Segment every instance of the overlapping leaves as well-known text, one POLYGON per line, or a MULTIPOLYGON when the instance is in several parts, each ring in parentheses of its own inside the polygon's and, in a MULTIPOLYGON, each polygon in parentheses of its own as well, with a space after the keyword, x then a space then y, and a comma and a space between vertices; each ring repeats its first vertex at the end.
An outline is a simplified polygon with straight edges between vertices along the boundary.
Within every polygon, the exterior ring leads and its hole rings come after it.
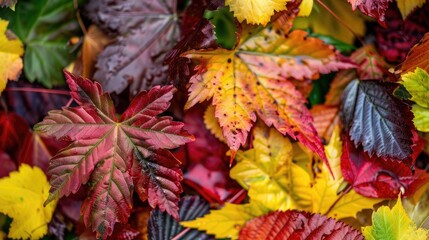
POLYGON ((90 187, 89 197, 84 201, 82 208, 85 223, 105 239, 112 233, 115 222, 127 222, 131 210, 133 186, 143 201, 148 200, 152 207, 158 206, 162 211, 166 211, 174 217, 178 219, 178 195, 182 190, 180 184, 182 176, 178 161, 167 149, 172 149, 192 140, 192 136, 182 130, 183 123, 172 121, 171 117, 156 117, 169 107, 174 90, 171 86, 157 87, 148 92, 142 92, 133 100, 127 110, 118 119, 111 98, 107 93, 103 93, 100 85, 89 80, 66 73, 67 82, 71 90, 72 97, 80 106, 51 111, 44 121, 36 125, 35 129, 56 137, 74 141, 52 158, 48 173, 51 177, 50 181, 52 186, 48 202, 58 197, 67 196, 78 191, 81 185, 88 183, 90 187))

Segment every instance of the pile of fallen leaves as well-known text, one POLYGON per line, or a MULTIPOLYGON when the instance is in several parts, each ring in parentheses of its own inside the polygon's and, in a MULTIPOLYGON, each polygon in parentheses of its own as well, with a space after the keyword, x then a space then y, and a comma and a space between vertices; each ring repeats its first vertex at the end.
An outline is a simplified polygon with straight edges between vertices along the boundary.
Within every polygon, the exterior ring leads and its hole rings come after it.
POLYGON ((47 239, 95 238, 106 239, 428 239, 429 234, 429 94, 429 1, 423 0, 272 0, 127 0, 0 0, 0 217, 0 238, 47 239))

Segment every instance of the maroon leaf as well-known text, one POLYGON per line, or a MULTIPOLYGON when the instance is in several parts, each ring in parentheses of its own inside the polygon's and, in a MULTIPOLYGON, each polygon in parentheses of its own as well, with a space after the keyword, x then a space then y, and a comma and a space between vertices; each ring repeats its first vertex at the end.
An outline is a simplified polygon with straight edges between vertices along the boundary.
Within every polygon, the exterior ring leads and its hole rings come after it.
POLYGON ((361 48, 357 50, 351 55, 351 59, 358 64, 357 73, 360 80, 382 80, 387 71, 388 66, 386 62, 384 61, 383 57, 379 55, 373 45, 369 45, 361 48))
POLYGON ((192 140, 192 136, 182 129, 183 124, 173 121, 169 116, 157 117, 169 107, 174 90, 172 86, 155 87, 148 92, 143 92, 136 96, 128 108, 118 120, 116 116, 112 101, 108 93, 103 93, 100 85, 84 78, 78 77, 66 72, 66 76, 73 98, 80 106, 51 111, 44 121, 36 125, 35 129, 57 138, 72 140, 71 144, 52 158, 48 171, 52 188, 48 202, 56 197, 67 196, 78 191, 81 185, 88 183, 90 187, 90 192, 82 207, 83 218, 86 225, 91 225, 93 231, 97 231, 100 237, 106 238, 112 233, 115 222, 127 223, 132 206, 133 176, 143 176, 145 180, 143 186, 138 177, 134 178, 134 184, 142 200, 149 199, 149 204, 153 207, 159 206, 161 210, 165 210, 170 214, 177 218, 178 193, 182 192, 180 187, 181 173, 178 169, 179 162, 165 149, 172 149, 192 140), (136 175, 136 169, 141 172, 136 175))
POLYGON ((131 240, 136 238, 140 233, 140 232, 132 228, 129 224, 123 225, 122 224, 120 225, 115 227, 115 229, 111 237, 111 239, 122 240, 131 240))
POLYGON ((0 112, 0 149, 8 152, 14 158, 23 142, 24 138, 30 130, 29 126, 26 120, 18 115, 12 112, 0 112))
POLYGON ((393 0, 348 0, 348 2, 352 5, 352 9, 355 10, 357 8, 363 13, 367 15, 376 19, 381 25, 385 26, 385 14, 387 10, 389 3, 389 2, 393 2, 393 0))
POLYGON ((0 171, 0 178, 7 176, 8 176, 11 171, 15 171, 17 168, 15 163, 10 157, 7 153, 0 149, 0 166, 1 164, 0 171))
POLYGON ((268 214, 264 216, 253 219, 247 222, 240 232, 240 239, 288 239, 292 240, 297 239, 308 239, 315 240, 322 239, 329 240, 342 239, 346 240, 359 239, 363 240, 364 239, 360 232, 352 227, 346 224, 319 214, 314 214, 306 212, 302 212, 295 210, 288 210, 284 212, 276 211, 268 214))
MULTIPOLYGON (((343 136, 343 151, 341 159, 341 169, 345 180, 351 184, 356 192, 366 197, 379 198, 396 198, 401 191, 403 196, 411 196, 420 187, 429 181, 429 174, 422 170, 417 169, 413 172, 406 164, 388 159, 379 158, 370 156, 362 150, 362 147, 356 148, 347 135, 343 136)), ((424 144, 417 142, 413 146, 413 162, 417 156, 422 150, 424 144)))
POLYGON ((343 123, 355 146, 362 145, 364 150, 371 156, 374 154, 379 157, 385 157, 393 160, 404 161, 410 165, 412 151, 411 146, 413 143, 412 139, 414 126, 412 121, 413 117, 410 107, 392 95, 392 91, 399 85, 395 83, 374 81, 367 80, 363 81, 354 80, 346 88, 343 95, 342 112, 343 123))
POLYGON ((86 9, 90 18, 103 29, 107 32, 119 35, 114 42, 106 47, 98 57, 94 79, 100 82, 106 91, 120 93, 130 84, 130 93, 134 95, 143 90, 147 90, 156 85, 166 83, 166 74, 167 66, 163 64, 164 58, 169 49, 171 49, 179 38, 180 34, 180 28, 176 14, 177 0, 170 0, 162 1, 156 0, 152 1, 140 0, 123 1, 115 0, 96 0, 89 3, 86 9))

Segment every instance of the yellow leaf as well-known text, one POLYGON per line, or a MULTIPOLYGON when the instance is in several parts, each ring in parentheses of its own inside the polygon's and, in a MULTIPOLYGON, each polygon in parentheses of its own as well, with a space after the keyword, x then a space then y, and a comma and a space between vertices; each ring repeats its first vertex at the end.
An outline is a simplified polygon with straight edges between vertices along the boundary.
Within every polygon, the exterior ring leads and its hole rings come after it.
POLYGON ((415 9, 422 6, 426 1, 427 0, 397 0, 397 4, 404 20, 408 15, 410 13, 415 9))
POLYGON ((420 228, 418 230, 415 224, 409 217, 406 213, 402 205, 400 197, 398 197, 398 201, 392 209, 386 206, 380 207, 377 211, 373 213, 372 218, 373 226, 363 227, 362 232, 366 240, 386 239, 393 240, 406 240, 410 239, 417 240, 424 240, 428 239, 429 235, 427 230, 420 228))
POLYGON ((417 129, 418 130, 422 132, 429 132, 429 108, 426 108, 421 106, 417 104, 414 104, 412 107, 412 111, 414 115, 413 123, 417 129))
POLYGON ((247 221, 265 214, 268 213, 268 209, 264 208, 263 206, 256 202, 249 202, 251 203, 239 205, 237 204, 226 203, 222 209, 218 210, 213 210, 208 214, 200 218, 190 221, 180 222, 181 226, 192 228, 196 228, 200 230, 207 231, 208 234, 213 234, 217 238, 225 238, 238 239, 239 232, 244 225, 247 221))
POLYGON ((310 184, 310 176, 300 167, 292 163, 292 146, 288 138, 283 136, 274 129, 269 129, 259 124, 253 131, 254 136, 253 149, 246 151, 238 151, 236 156, 237 164, 232 168, 230 173, 231 177, 239 182, 244 188, 249 189, 248 194, 251 200, 255 200, 271 210, 284 210, 298 207, 297 202, 301 202, 301 197, 300 192, 306 192, 310 184))
POLYGON ((23 65, 21 57, 24 53, 23 46, 20 40, 16 39, 9 39, 6 34, 8 22, 0 19, 0 58, 2 63, 0 65, 0 94, 4 90, 6 86, 7 80, 16 80, 19 76, 21 72, 23 65))
POLYGON ((215 116, 215 110, 213 106, 211 105, 209 105, 206 110, 204 114, 204 122, 206 126, 207 129, 219 140, 225 143, 226 143, 226 141, 224 137, 222 132, 222 128, 220 127, 218 122, 215 116))
POLYGON ((38 239, 44 236, 48 230, 48 224, 50 221, 56 206, 56 200, 52 202, 45 207, 43 205, 45 200, 48 198, 50 186, 45 175, 40 168, 36 167, 33 168, 23 163, 20 167, 18 172, 11 172, 9 177, 7 177, 0 179, 0 211, 13 219, 9 232, 8 238, 23 238, 38 239))
POLYGON ((250 24, 260 24, 265 25, 269 22, 271 17, 274 13, 274 11, 280 11, 286 9, 286 3, 291 0, 272 0, 268 1, 262 0, 225 0, 225 5, 230 7, 230 11, 234 12, 234 16, 241 22, 245 20, 250 24))
MULTIPOLYGON (((304 29, 311 28, 313 32, 330 36, 347 43, 352 44, 354 40, 354 35, 323 7, 317 4, 313 8, 312 12, 308 17, 295 19, 294 28, 299 28, 304 29)), ((329 7, 339 18, 352 28, 355 33, 360 36, 365 33, 365 29, 364 16, 357 11, 353 11, 347 1, 329 0, 324 0, 323 3, 329 7)))
POLYGON ((303 0, 300 5, 300 10, 298 16, 309 16, 311 13, 313 6, 313 0, 303 0))
POLYGON ((336 179, 333 179, 326 165, 323 165, 321 173, 317 174, 315 183, 311 190, 312 192, 312 212, 324 214, 338 219, 348 217, 355 217, 358 212, 366 208, 373 208, 373 205, 384 200, 382 199, 375 199, 367 198, 358 194, 352 189, 346 193, 338 193, 341 186, 343 186, 344 182, 342 175, 340 163, 342 151, 342 142, 340 138, 340 130, 338 126, 336 126, 330 140, 329 144, 324 148, 333 173, 336 179))

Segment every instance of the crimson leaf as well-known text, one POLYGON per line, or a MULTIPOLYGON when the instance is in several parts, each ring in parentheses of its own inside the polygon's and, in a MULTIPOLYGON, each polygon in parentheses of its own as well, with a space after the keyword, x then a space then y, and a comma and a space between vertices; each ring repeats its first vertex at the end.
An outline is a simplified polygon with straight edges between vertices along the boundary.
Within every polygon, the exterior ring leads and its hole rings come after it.
POLYGON ((276 211, 271 213, 251 220, 247 222, 240 232, 240 239, 315 239, 313 240, 320 239, 330 240, 339 239, 364 239, 360 232, 352 227, 328 217, 318 214, 313 214, 306 212, 302 212, 295 210, 288 210, 284 212, 276 211))
MULTIPOLYGON (((185 228, 183 227, 175 220, 170 216, 156 209, 157 210, 152 211, 148 224, 148 235, 149 239, 158 240, 171 239, 184 230, 185 228)), ((181 199, 179 210, 179 214, 181 221, 193 220, 199 217, 201 217, 209 212, 210 206, 206 201, 202 199, 198 196, 186 196, 181 199)), ((183 240, 188 239, 212 239, 208 235, 204 233, 197 230, 191 230, 182 235, 181 239, 183 240)))
MULTIPOLYGON (((351 184, 356 192, 366 197, 379 198, 396 198, 401 191, 403 196, 410 196, 420 187, 429 181, 429 175, 423 170, 417 169, 413 172, 405 163, 375 157, 371 157, 363 151, 361 146, 356 148, 347 135, 343 137, 343 150, 341 160, 341 169, 345 180, 351 184)), ((422 150, 424 143, 417 141, 413 148, 412 161, 415 161, 418 155, 422 150)))
POLYGON ((353 80, 346 88, 344 92, 342 107, 342 116, 345 127, 354 143, 356 147, 361 144, 364 150, 371 156, 375 153, 379 157, 383 157, 398 160, 402 160, 410 163, 412 150, 411 149, 414 125, 412 121, 413 115, 408 106, 391 94, 398 84, 393 83, 365 80, 367 81, 361 81, 353 80))
POLYGON ((71 140, 71 144, 52 158, 48 171, 52 188, 48 202, 57 197, 67 196, 78 191, 81 185, 89 182, 90 189, 89 196, 82 205, 82 212, 84 221, 87 226, 92 225, 92 230, 97 232, 99 236, 105 238, 112 234, 114 222, 127 222, 132 205, 133 182, 140 197, 143 201, 147 199, 152 207, 158 206, 162 211, 166 211, 174 217, 178 219, 178 195, 182 191, 180 183, 182 176, 179 166, 179 162, 167 149, 175 148, 194 139, 186 131, 182 130, 183 123, 173 121, 169 116, 157 117, 169 107, 174 90, 172 86, 155 87, 148 92, 142 92, 134 98, 127 110, 118 118, 114 110, 113 102, 108 94, 103 92, 100 85, 82 77, 77 77, 65 71, 72 98, 78 103, 79 107, 66 107, 61 110, 50 111, 48 116, 34 127, 37 130, 59 138, 71 140))
POLYGON ((123 1, 115 0, 94 0, 89 3, 86 9, 90 18, 105 31, 119 35, 114 42, 104 49, 98 57, 94 79, 100 82, 106 91, 120 93, 130 84, 130 92, 133 96, 142 90, 146 90, 155 85, 165 83, 167 66, 163 64, 166 52, 174 46, 180 35, 180 28, 178 21, 176 10, 177 0, 154 1, 140 0, 123 1))

